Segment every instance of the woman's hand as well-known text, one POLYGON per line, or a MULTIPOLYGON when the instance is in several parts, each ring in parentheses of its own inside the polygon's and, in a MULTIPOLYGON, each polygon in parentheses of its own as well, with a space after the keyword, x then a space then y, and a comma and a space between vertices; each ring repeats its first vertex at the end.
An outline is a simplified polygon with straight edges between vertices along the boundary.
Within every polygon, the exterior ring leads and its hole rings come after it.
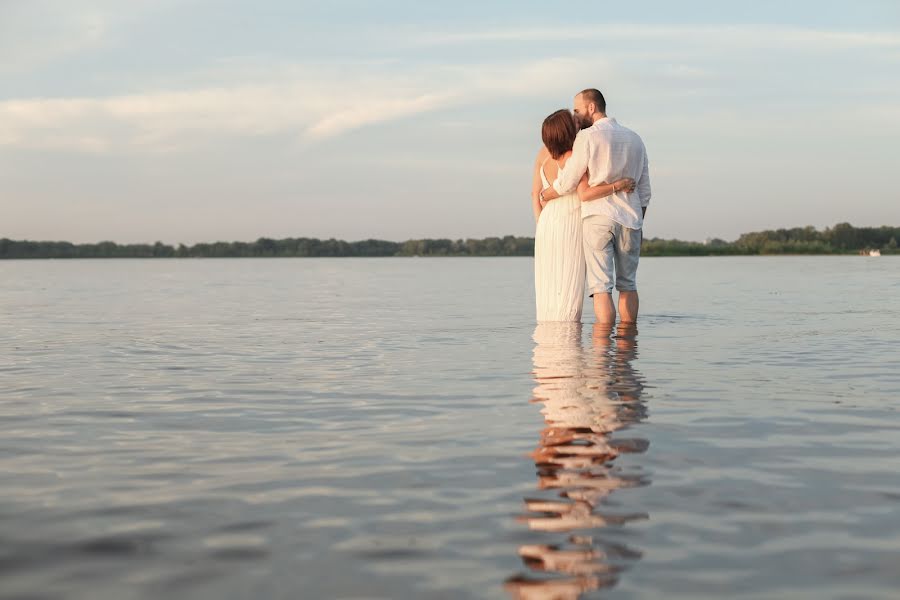
POLYGON ((634 180, 630 178, 623 178, 610 183, 605 182, 594 186, 588 186, 586 175, 580 183, 577 189, 579 199, 583 202, 588 202, 611 196, 616 193, 621 192, 629 193, 634 191, 636 184, 634 180))
POLYGON ((618 180, 614 182, 614 188, 617 192, 622 191, 629 193, 633 192, 636 184, 634 179, 630 178, 624 178, 618 180))

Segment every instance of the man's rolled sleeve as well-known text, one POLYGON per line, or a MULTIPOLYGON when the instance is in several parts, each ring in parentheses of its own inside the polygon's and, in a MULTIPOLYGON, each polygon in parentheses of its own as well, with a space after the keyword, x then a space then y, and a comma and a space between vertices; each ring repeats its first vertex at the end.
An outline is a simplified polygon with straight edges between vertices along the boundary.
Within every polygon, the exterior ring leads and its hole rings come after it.
POLYGON ((563 169, 560 170, 556 179, 553 184, 553 188, 558 194, 563 195, 574 192, 577 186, 588 167, 588 136, 583 131, 578 133, 574 142, 572 154, 563 169))
POLYGON ((645 150, 642 172, 639 179, 636 184, 636 189, 640 199, 640 203, 643 208, 647 207, 651 198, 651 187, 649 173, 649 163, 645 150))

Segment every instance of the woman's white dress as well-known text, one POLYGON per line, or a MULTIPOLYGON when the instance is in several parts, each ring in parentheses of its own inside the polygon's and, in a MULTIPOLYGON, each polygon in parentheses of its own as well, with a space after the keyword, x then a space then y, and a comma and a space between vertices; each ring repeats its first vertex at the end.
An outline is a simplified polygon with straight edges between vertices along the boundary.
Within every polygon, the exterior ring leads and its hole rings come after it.
MULTIPOLYGON (((580 202, 575 192, 549 201, 540 214, 535 235, 535 288, 537 321, 580 321, 584 299, 585 273, 586 268, 582 243, 582 223, 580 202)), ((550 186, 542 166, 540 171, 544 189, 550 186)))

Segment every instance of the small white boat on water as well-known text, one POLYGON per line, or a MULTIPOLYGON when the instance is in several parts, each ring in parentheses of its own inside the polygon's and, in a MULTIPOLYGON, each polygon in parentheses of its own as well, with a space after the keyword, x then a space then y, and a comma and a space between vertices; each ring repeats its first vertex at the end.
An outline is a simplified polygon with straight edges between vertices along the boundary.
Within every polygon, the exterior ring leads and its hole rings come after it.
POLYGON ((873 249, 868 252, 868 256, 873 257, 879 257, 881 256, 881 252, 877 249, 873 249))

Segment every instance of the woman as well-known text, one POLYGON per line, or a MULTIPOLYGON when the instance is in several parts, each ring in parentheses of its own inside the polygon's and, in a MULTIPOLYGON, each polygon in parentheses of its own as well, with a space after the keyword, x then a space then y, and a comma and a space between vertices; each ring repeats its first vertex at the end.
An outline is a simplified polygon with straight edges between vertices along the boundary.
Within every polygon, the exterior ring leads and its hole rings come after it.
POLYGON ((635 184, 632 179, 622 179, 610 184, 587 186, 587 174, 583 177, 577 191, 546 202, 541 201, 540 192, 551 185, 570 156, 577 130, 573 115, 567 110, 559 110, 547 117, 542 124, 542 138, 544 145, 539 152, 535 163, 532 194, 533 209, 537 225, 535 237, 535 280, 537 321, 580 321, 584 299, 585 265, 582 243, 582 227, 579 196, 587 201, 611 195, 617 190, 627 189, 635 184))

